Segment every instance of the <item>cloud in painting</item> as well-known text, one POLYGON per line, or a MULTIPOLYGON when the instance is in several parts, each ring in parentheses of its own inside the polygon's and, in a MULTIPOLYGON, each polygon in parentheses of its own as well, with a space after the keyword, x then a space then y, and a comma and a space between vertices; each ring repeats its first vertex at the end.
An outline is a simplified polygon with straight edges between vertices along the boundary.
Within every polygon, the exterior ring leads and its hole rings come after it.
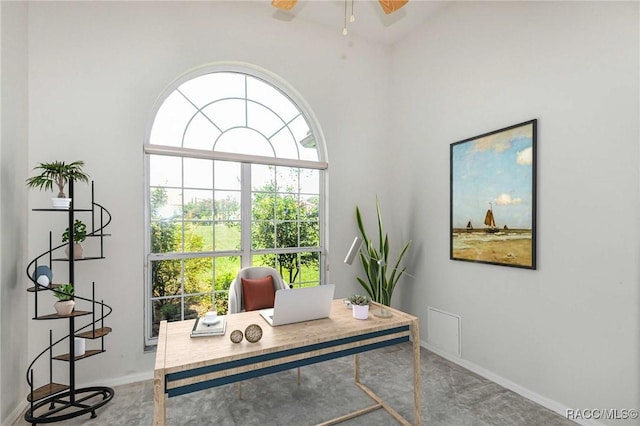
POLYGON ((513 198, 508 194, 504 193, 495 199, 495 202, 499 205, 504 206, 513 205, 517 205, 522 204, 523 200, 520 198, 513 198))
POLYGON ((509 149, 513 141, 522 138, 532 139, 532 125, 527 125, 500 132, 477 139, 474 141, 473 148, 476 152, 480 152, 489 150, 493 150, 498 153, 505 151, 509 149))
POLYGON ((518 152, 517 155, 516 161, 518 165, 532 165, 532 159, 533 152, 532 147, 528 147, 523 150, 518 152))

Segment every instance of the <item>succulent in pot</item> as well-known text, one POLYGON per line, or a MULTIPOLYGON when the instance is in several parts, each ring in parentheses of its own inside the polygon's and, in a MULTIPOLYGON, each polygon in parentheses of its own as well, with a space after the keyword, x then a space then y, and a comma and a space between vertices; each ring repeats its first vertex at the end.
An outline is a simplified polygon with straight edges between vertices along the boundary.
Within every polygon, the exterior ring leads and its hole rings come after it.
POLYGON ((371 299, 369 296, 356 294, 356 295, 349 296, 347 300, 353 305, 357 305, 361 306, 368 305, 371 303, 371 299))
POLYGON ((350 303, 352 307, 353 316, 354 318, 363 320, 368 318, 369 306, 371 302, 371 297, 364 295, 356 295, 349 296, 347 299, 350 303))

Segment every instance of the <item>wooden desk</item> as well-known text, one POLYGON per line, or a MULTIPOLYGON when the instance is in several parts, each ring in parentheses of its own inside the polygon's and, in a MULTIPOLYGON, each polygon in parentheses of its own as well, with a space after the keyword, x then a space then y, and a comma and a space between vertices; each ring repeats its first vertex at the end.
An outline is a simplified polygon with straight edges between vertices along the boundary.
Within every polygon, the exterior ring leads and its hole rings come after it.
POLYGON ((245 312, 227 316, 226 336, 189 338, 194 320, 167 323, 163 320, 160 325, 154 375, 154 424, 160 426, 165 424, 167 398, 315 363, 355 354, 355 383, 375 401, 373 405, 321 424, 326 425, 335 424, 380 408, 384 409, 401 423, 407 425, 411 424, 359 380, 358 353, 406 342, 411 338, 413 342, 414 402, 414 424, 419 426, 421 417, 420 356, 418 318, 390 308, 393 314, 392 318, 378 318, 370 315, 368 320, 356 320, 345 306, 343 300, 334 300, 329 318, 275 327, 269 326, 260 316, 258 312, 245 312), (251 344, 245 340, 238 344, 233 344, 229 338, 231 331, 238 329, 243 331, 251 323, 259 324, 263 331, 263 337, 259 342, 251 344))

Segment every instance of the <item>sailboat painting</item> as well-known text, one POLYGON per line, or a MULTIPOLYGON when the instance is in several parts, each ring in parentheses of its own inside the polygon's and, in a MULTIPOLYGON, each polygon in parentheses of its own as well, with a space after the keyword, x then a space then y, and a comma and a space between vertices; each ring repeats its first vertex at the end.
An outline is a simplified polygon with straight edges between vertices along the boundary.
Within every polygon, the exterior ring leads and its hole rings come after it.
POLYGON ((450 259, 531 269, 536 269, 536 166, 537 120, 528 121, 453 143, 450 147, 450 224, 451 234, 450 259))

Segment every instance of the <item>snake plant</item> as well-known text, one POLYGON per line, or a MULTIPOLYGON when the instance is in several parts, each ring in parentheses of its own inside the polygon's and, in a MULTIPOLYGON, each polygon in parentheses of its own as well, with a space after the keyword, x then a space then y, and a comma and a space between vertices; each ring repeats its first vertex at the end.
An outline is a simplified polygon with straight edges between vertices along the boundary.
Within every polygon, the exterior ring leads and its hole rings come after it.
POLYGON ((401 276, 405 273, 406 267, 400 267, 402 259, 412 242, 411 240, 404 244, 393 266, 389 266, 390 248, 388 236, 383 230, 381 213, 378 199, 376 198, 377 221, 378 227, 378 244, 374 246, 374 241, 368 237, 364 227, 360 209, 356 205, 356 217, 357 223, 363 242, 359 252, 360 258, 365 274, 365 278, 357 277, 357 280, 373 300, 383 304, 389 306, 392 298, 393 292, 401 276))

